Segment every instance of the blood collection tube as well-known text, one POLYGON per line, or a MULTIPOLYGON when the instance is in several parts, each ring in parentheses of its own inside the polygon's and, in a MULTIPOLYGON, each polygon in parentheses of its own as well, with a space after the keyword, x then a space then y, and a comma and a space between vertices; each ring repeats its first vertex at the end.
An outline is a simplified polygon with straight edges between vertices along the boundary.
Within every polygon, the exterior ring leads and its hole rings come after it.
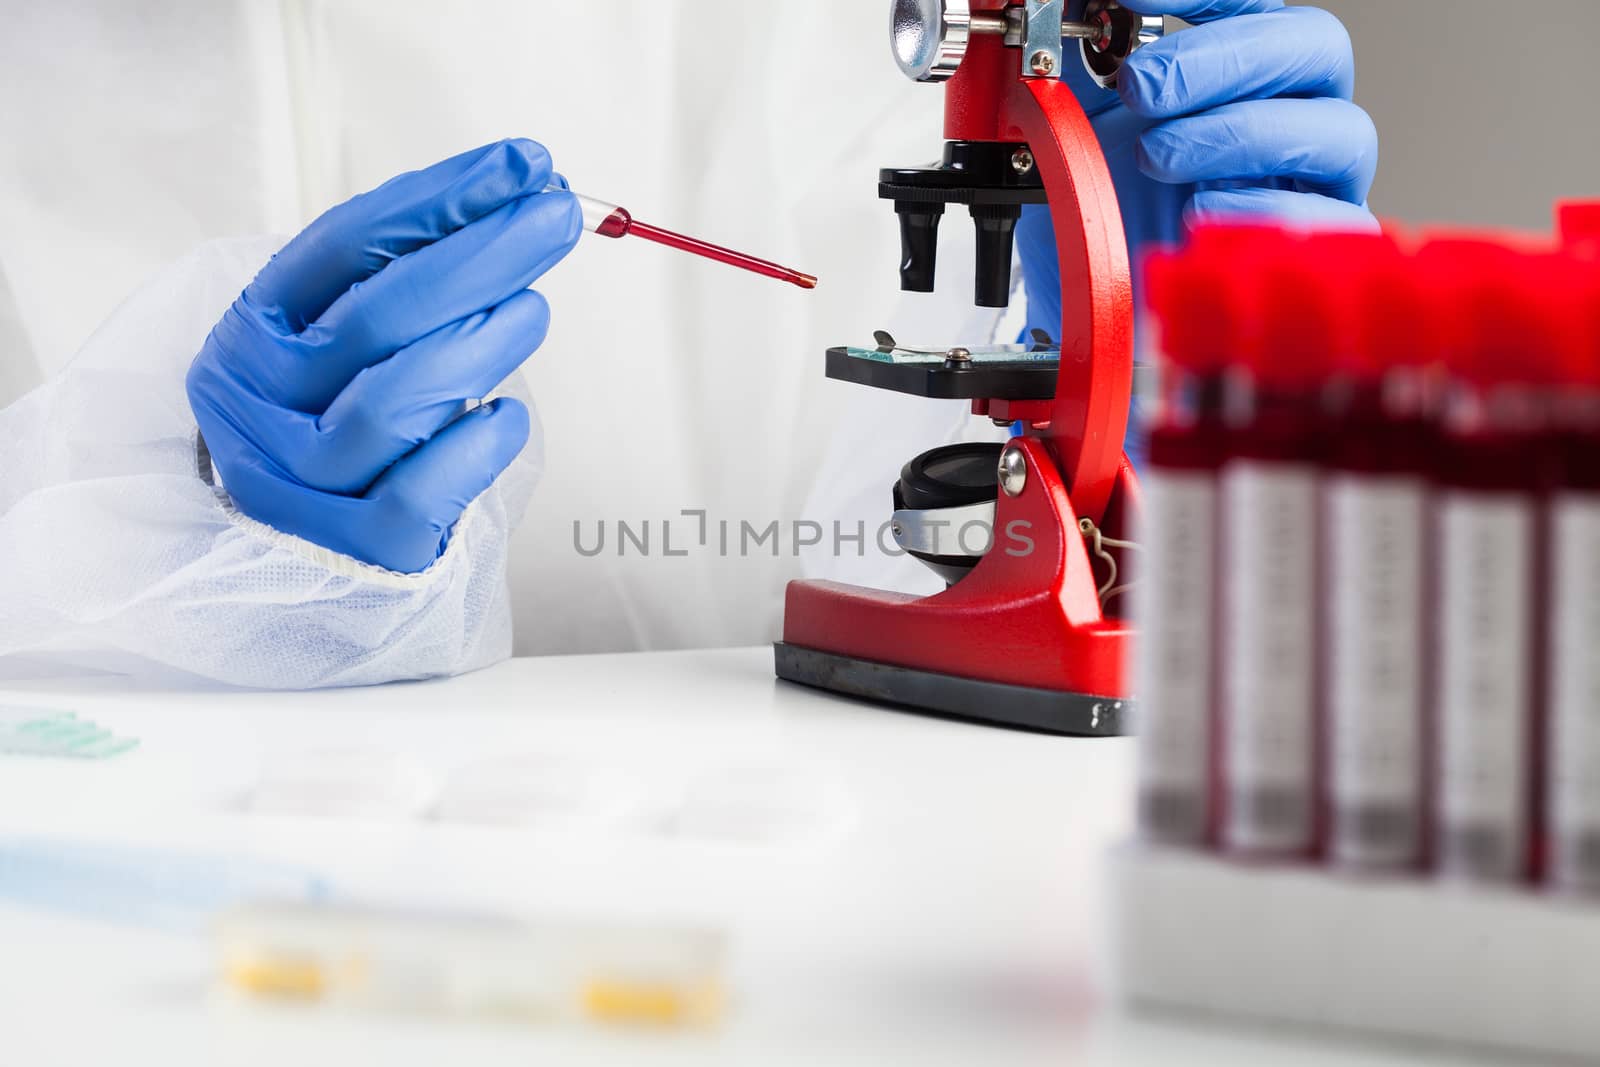
POLYGON ((1224 404, 1231 455, 1219 475, 1220 630, 1218 732, 1221 791, 1220 842, 1225 851, 1247 856, 1290 857, 1309 854, 1315 842, 1315 669, 1318 389, 1326 374, 1322 339, 1301 325, 1306 283, 1316 281, 1320 267, 1307 259, 1304 242, 1283 236, 1270 248, 1256 248, 1229 263, 1230 276, 1243 293, 1254 289, 1260 298, 1260 336, 1235 354, 1240 361, 1229 373, 1224 404))
POLYGON ((1600 458, 1600 276, 1600 261, 1570 262, 1567 323, 1571 328, 1567 375, 1558 413, 1559 463, 1549 505, 1548 539, 1549 580, 1546 585, 1548 620, 1549 728, 1546 742, 1548 877, 1559 888, 1600 893, 1600 458))
POLYGON ((1420 863, 1423 831, 1426 610, 1425 528, 1433 366, 1427 303, 1411 265, 1390 238, 1353 236, 1320 238, 1318 260, 1350 297, 1348 326, 1326 401, 1335 430, 1329 439, 1323 492, 1324 786, 1328 818, 1326 852, 1331 864, 1362 870, 1402 869, 1420 863))
POLYGON ((1436 750, 1433 787, 1434 861, 1441 875, 1480 881, 1511 882, 1527 878, 1532 868, 1535 715, 1538 694, 1536 621, 1540 488, 1546 479, 1545 400, 1560 342, 1535 257, 1486 240, 1433 240, 1420 251, 1419 263, 1440 282, 1454 328, 1447 357, 1448 383, 1435 473, 1438 494, 1434 535, 1436 560, 1434 729, 1436 750))
POLYGON ((1132 589, 1140 626, 1136 691, 1139 696, 1138 814, 1141 836, 1151 843, 1193 847, 1205 844, 1211 830, 1211 729, 1214 665, 1217 471, 1223 457, 1222 378, 1241 324, 1221 261, 1192 251, 1152 255, 1146 265, 1144 291, 1148 316, 1140 336, 1156 340, 1161 391, 1150 415, 1147 461, 1141 479, 1144 516, 1143 573, 1132 589))

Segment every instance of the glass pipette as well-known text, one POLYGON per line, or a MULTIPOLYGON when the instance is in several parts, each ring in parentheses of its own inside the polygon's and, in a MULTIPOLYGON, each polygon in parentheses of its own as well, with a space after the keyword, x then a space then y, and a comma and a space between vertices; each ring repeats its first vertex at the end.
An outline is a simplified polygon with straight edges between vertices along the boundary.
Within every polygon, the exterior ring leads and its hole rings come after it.
MULTIPOLYGON (((635 236, 808 289, 814 289, 818 283, 816 277, 793 269, 635 220, 625 208, 574 193, 582 209, 584 230, 611 238, 635 236)), ((549 189, 559 189, 559 185, 551 185, 549 189)))

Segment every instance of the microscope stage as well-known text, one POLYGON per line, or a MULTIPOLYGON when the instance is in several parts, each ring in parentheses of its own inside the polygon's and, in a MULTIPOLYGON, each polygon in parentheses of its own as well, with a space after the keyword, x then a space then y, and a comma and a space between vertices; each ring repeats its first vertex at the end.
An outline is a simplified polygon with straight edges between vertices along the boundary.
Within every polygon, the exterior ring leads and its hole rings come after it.
POLYGON ((833 348, 827 351, 826 373, 829 378, 934 399, 964 399, 1049 400, 1055 396, 1060 351, 1029 349, 1019 346, 998 346, 986 349, 954 350, 968 353, 965 360, 950 359, 947 352, 894 350, 889 351, 843 347, 833 348))

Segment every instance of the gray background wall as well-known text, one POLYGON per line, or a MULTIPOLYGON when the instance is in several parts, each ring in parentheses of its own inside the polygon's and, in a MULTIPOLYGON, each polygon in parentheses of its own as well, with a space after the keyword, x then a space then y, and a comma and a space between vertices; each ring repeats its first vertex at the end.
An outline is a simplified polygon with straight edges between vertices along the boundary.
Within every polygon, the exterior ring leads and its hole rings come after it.
POLYGON ((1550 204, 1558 197, 1600 195, 1600 0, 1315 0, 1345 20, 1355 43, 1358 68, 1357 100, 1373 115, 1382 137, 1382 162, 1372 201, 1375 211, 1409 220, 1504 224, 1542 229, 1548 226, 1550 204))

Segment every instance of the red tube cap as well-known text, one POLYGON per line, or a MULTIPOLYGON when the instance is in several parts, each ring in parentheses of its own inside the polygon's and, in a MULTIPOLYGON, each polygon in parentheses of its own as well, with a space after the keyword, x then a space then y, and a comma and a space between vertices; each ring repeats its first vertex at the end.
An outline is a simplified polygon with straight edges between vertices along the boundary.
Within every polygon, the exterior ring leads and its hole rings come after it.
POLYGON ((1160 350, 1167 361, 1193 374, 1210 375, 1248 360, 1257 335, 1247 288, 1240 284, 1237 262, 1215 250, 1190 249, 1180 252, 1163 252, 1152 255, 1146 260, 1143 291, 1149 313, 1160 332, 1160 350))
POLYGON ((1346 363, 1355 346, 1356 278, 1360 265, 1341 238, 1312 236, 1285 240, 1263 252, 1259 278, 1262 333, 1259 356, 1254 369, 1258 381, 1287 391, 1319 388, 1346 363))
POLYGON ((1423 247, 1417 259, 1438 311, 1447 368, 1458 378, 1480 386, 1556 384, 1566 371, 1563 353, 1570 344, 1570 315, 1563 296, 1570 292, 1569 258, 1541 252, 1527 252, 1494 239, 1437 238, 1423 247))
POLYGON ((1557 231, 1562 241, 1570 247, 1582 248, 1592 252, 1600 252, 1600 200, 1572 200, 1559 202, 1556 206, 1557 231))

